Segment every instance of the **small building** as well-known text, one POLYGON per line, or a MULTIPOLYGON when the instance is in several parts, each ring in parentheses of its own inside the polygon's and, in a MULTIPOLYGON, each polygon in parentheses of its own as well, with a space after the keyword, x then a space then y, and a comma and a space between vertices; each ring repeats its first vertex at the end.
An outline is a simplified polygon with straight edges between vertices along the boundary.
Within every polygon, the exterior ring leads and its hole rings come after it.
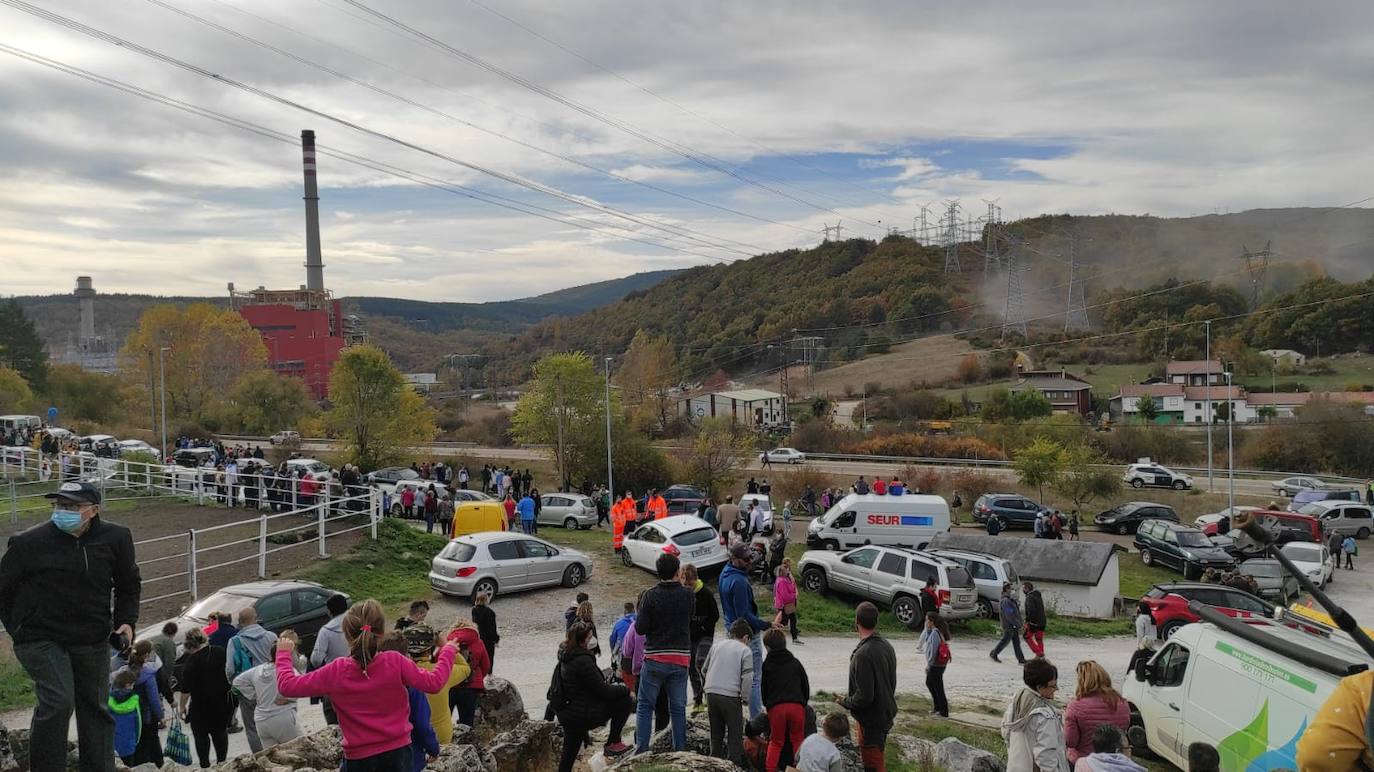
POLYGON ((1166 366, 1166 380, 1170 383, 1175 383, 1187 386, 1206 386, 1209 382, 1213 385, 1224 385, 1224 370, 1220 362, 1216 360, 1184 360, 1169 362, 1166 366))
POLYGON ((1263 355, 1272 359, 1276 365, 1281 365, 1286 364, 1293 367, 1300 367, 1306 364, 1307 357, 1302 353, 1294 350, 1286 349, 1269 349, 1259 352, 1263 355))
POLYGON ((402 375, 409 385, 421 394, 428 394, 438 384, 437 373, 407 373, 402 375))
POLYGON ((1057 371, 1022 371, 1017 382, 1009 390, 1015 392, 1031 389, 1038 391, 1048 399, 1054 413, 1076 414, 1082 416, 1090 414, 1092 410, 1091 384, 1084 380, 1062 369, 1057 371))
POLYGON ((1156 410, 1155 424, 1178 424, 1184 422, 1184 402, 1185 394, 1183 385, 1172 383, 1156 383, 1154 384, 1121 385, 1118 395, 1112 399, 1112 414, 1121 416, 1124 421, 1128 423, 1139 416, 1140 402, 1147 397, 1153 400, 1156 410))
POLYGON ((998 536, 959 532, 938 533, 930 543, 930 548, 948 548, 991 554, 1009 560, 1021 580, 1031 582, 1041 592, 1047 611, 1062 615, 1110 619, 1114 614, 1120 587, 1120 571, 1115 545, 1103 542, 1049 540, 998 536))
POLYGON ((781 394, 761 389, 740 389, 706 392, 680 399, 678 413, 694 423, 708 417, 727 416, 739 423, 753 427, 770 427, 785 424, 786 418, 784 398, 781 394))
POLYGON ((1231 415, 1236 423, 1248 423, 1256 420, 1257 415, 1254 407, 1248 404, 1246 391, 1240 386, 1214 386, 1192 386, 1184 388, 1184 422, 1191 424, 1205 424, 1209 415, 1207 405, 1209 398, 1211 402, 1210 415, 1214 421, 1222 421, 1217 412, 1218 408, 1229 403, 1231 415))

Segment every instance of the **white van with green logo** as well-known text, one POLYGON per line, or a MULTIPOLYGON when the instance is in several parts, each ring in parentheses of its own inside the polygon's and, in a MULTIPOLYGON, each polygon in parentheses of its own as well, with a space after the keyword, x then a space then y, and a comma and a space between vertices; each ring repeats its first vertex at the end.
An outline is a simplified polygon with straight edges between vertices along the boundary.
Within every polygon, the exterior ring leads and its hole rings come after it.
POLYGON ((1342 677, 1365 670, 1369 664, 1352 642, 1295 629, 1270 620, 1253 619, 1242 622, 1227 619, 1227 623, 1193 623, 1180 628, 1156 653, 1126 678, 1122 692, 1130 704, 1133 726, 1129 736, 1136 750, 1148 749, 1181 769, 1187 769, 1187 749, 1192 742, 1208 742, 1219 750, 1223 772, 1296 769, 1297 742, 1342 677))

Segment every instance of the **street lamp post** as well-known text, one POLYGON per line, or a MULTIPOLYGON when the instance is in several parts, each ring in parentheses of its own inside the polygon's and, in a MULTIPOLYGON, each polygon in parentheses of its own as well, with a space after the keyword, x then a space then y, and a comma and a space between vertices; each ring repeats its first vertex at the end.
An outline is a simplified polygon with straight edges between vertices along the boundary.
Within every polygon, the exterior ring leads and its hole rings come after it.
POLYGON ((165 364, 164 353, 170 350, 170 347, 160 347, 159 352, 160 388, 161 416, 161 444, 162 458, 164 462, 167 457, 167 434, 166 411, 165 370, 165 364))
POLYGON ((608 493, 611 499, 614 500, 615 492, 613 480, 612 457, 611 420, 610 373, 611 357, 604 357, 606 379, 605 383, 606 419, 607 472, 608 486, 608 493))
POLYGON ((1213 411, 1211 386, 1210 357, 1211 320, 1205 320, 1206 338, 1206 348, 1204 370, 1206 393, 1205 409, 1204 413, 1207 426, 1207 449, 1208 489, 1209 493, 1214 492, 1213 447, 1213 411))
POLYGON ((1233 427, 1235 419, 1235 402, 1232 396, 1232 372, 1226 371, 1228 409, 1227 413, 1228 429, 1228 512, 1234 513, 1234 498, 1235 494, 1234 485, 1233 440, 1233 427))

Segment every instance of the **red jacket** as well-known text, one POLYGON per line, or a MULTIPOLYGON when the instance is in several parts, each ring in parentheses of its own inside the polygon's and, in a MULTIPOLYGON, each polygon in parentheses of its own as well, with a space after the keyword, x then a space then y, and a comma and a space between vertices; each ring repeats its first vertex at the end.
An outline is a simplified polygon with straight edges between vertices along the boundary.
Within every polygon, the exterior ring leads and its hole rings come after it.
POLYGON ((491 663, 488 652, 476 629, 462 628, 455 631, 449 636, 449 640, 456 641, 465 654, 471 673, 467 681, 462 684, 462 688, 485 689, 485 677, 490 673, 491 663))
POLYGON ((872 487, 872 493, 876 495, 886 495, 887 489, 887 484, 880 477, 874 480, 872 487))
POLYGON ((1083 698, 1070 701, 1064 713, 1065 743, 1070 764, 1076 764, 1079 757, 1092 753, 1092 737, 1097 726, 1104 724, 1116 726, 1124 734, 1129 727, 1130 720, 1129 709, 1125 699, 1118 697, 1115 710, 1109 708, 1101 695, 1094 694, 1083 698))

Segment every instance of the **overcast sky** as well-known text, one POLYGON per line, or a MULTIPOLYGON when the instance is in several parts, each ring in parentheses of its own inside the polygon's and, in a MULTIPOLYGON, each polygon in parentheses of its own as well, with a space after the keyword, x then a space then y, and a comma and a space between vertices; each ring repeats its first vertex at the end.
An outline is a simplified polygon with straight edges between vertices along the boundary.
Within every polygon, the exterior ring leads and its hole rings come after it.
MULTIPOLYGON (((319 165, 326 284, 337 293, 471 301, 507 299, 626 274, 815 244, 825 223, 843 222, 845 235, 878 236, 890 225, 910 229, 921 205, 956 198, 977 214, 997 198, 1007 218, 1049 212, 1188 215, 1262 207, 1331 206, 1374 195, 1374 160, 1368 140, 1374 104, 1374 5, 1367 3, 871 3, 426 0, 199 0, 30 0, 38 7, 360 127, 350 127, 0 5, 0 43, 288 135, 313 128, 320 145, 488 195, 545 215, 546 219, 324 156, 319 165), (367 12, 368 7, 437 40, 424 41, 367 12), (290 53, 310 65, 234 36, 234 32, 290 53), (180 9, 233 32, 179 15, 180 9)), ((304 282, 300 147, 218 123, 21 59, 6 50, 0 66, 0 294, 67 292, 78 274, 91 274, 98 290, 219 296, 227 284, 288 288, 304 282)))

